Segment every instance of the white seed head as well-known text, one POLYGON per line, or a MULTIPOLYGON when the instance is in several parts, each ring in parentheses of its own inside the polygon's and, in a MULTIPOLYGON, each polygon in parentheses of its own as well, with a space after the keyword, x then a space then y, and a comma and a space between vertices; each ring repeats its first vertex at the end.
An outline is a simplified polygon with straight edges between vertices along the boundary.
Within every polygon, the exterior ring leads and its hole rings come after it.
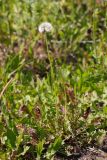
POLYGON ((44 22, 40 24, 38 28, 38 29, 40 33, 47 32, 51 32, 53 28, 51 24, 52 23, 46 22, 44 22))

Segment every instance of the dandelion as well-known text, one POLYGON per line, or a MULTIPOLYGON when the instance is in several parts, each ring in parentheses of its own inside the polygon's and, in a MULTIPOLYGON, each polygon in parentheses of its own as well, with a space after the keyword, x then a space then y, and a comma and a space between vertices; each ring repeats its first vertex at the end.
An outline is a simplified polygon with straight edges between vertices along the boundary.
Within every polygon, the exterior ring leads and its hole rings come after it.
POLYGON ((47 32, 51 32, 53 28, 51 24, 52 23, 46 22, 44 22, 40 24, 38 28, 38 29, 40 33, 47 32))

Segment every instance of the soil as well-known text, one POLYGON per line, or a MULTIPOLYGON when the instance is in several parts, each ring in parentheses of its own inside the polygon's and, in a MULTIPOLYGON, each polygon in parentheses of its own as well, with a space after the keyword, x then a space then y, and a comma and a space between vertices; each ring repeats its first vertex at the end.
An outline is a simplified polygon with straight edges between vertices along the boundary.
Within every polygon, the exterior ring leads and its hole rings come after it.
POLYGON ((89 149, 86 153, 85 155, 84 155, 80 158, 77 160, 107 160, 107 153, 99 149, 92 147, 94 148, 89 148, 89 149))
POLYGON ((94 148, 88 148, 85 154, 84 152, 80 157, 78 155, 74 155, 67 157, 60 157, 56 156, 54 160, 107 160, 107 153, 99 149, 92 147, 94 148))
POLYGON ((80 151, 79 153, 75 153, 71 155, 66 157, 66 155, 64 158, 63 154, 61 158, 61 155, 57 155, 54 159, 55 160, 107 160, 107 136, 105 136, 102 142, 99 146, 96 147, 92 146, 85 148, 81 150, 80 151))

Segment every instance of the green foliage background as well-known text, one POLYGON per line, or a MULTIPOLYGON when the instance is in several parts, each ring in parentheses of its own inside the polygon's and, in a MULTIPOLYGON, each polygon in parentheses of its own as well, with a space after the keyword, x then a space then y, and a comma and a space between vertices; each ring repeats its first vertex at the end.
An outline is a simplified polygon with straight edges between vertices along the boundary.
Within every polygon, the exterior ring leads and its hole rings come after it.
POLYGON ((21 0, 0 0, 0 82, 0 159, 5 160, 10 159, 14 160, 37 159, 53 159, 57 158, 58 154, 67 157, 71 156, 74 152, 74 148, 81 148, 93 143, 94 140, 97 145, 99 143, 99 136, 106 135, 107 121, 106 122, 107 106, 107 23, 107 1, 79 0, 61 0, 57 1, 53 0, 21 0), (38 26, 45 21, 50 22, 53 27, 53 32, 49 33, 39 33, 38 26), (68 140, 69 144, 65 142, 68 140))

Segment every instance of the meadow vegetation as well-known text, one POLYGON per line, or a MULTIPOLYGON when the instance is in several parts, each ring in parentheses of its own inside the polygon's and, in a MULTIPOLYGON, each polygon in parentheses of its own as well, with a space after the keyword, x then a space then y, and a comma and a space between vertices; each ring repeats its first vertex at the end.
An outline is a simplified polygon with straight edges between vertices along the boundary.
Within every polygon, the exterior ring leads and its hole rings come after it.
POLYGON ((0 0, 0 160, 52 160, 50 159, 57 160, 58 158, 63 160, 70 159, 79 159, 82 154, 87 147, 92 146, 105 148, 102 145, 103 141, 106 136, 107 124, 107 2, 103 0, 37 0, 38 1, 32 0, 0 0), (43 31, 38 27, 45 22, 48 22, 52 28, 48 31, 43 31))

